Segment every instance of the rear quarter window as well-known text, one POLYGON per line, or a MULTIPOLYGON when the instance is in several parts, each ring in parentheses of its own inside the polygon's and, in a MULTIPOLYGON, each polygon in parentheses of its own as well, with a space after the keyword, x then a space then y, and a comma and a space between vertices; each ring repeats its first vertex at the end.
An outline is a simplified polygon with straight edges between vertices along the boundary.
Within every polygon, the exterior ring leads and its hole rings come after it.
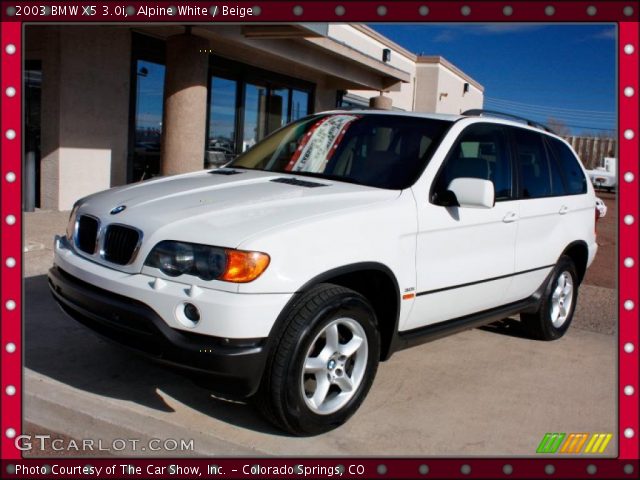
POLYGON ((565 186, 567 193, 571 195, 578 194, 583 194, 587 192, 587 180, 577 158, 568 146, 556 138, 550 137, 546 137, 553 156, 557 162, 565 180, 565 186))

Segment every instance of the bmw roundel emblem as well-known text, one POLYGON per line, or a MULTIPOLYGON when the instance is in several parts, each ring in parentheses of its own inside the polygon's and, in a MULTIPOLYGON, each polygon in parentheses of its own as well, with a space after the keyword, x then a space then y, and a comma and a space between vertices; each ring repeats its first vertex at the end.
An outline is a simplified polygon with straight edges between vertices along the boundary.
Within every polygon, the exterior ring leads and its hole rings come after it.
POLYGON ((110 211, 110 214, 114 215, 119 213, 125 210, 126 208, 126 206, 125 205, 121 205, 114 208, 110 211))

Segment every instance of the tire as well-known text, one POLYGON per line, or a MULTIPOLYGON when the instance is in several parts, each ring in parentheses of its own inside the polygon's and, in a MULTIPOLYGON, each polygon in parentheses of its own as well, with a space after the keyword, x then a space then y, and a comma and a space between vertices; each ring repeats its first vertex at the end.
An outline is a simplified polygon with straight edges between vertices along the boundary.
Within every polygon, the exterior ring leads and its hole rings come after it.
POLYGON ((285 313, 285 319, 275 337, 276 341, 271 349, 259 391, 255 398, 258 408, 268 420, 278 427, 292 434, 303 436, 315 435, 329 431, 343 424, 355 413, 368 393, 376 373, 380 354, 380 340, 375 313, 367 300, 358 293, 346 288, 330 284, 319 284, 300 296, 285 313))
POLYGON ((577 301, 579 283, 575 265, 570 257, 562 255, 556 265, 544 292, 538 310, 534 313, 521 313, 521 319, 526 330, 532 338, 549 341, 561 338, 570 326, 574 314, 577 301))

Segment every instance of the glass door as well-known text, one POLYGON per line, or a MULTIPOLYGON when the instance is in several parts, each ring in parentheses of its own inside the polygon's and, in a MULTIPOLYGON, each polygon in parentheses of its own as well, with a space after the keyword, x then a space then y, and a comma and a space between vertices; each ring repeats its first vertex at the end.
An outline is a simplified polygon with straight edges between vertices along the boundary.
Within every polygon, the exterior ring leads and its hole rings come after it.
POLYGON ((299 119, 305 116, 309 113, 309 104, 310 96, 308 92, 300 90, 292 89, 291 116, 290 121, 294 121, 299 119))
POLYGON ((288 88, 272 88, 269 95, 268 110, 268 124, 267 135, 289 123, 290 99, 290 92, 288 88))
POLYGON ((133 156, 133 181, 140 181, 158 175, 160 170, 163 104, 163 93, 165 69, 164 65, 144 60, 136 60, 136 90, 135 113, 135 142, 133 156))
POLYGON ((266 135, 267 131, 267 88, 263 86, 247 83, 245 86, 245 93, 244 97, 245 101, 243 133, 242 152, 246 151, 254 145, 266 135))
POLYGON ((40 170, 41 148, 41 102, 42 70, 40 61, 26 61, 24 73, 24 140, 25 156, 24 171, 23 210, 31 211, 40 206, 40 170))
POLYGON ((210 69, 206 148, 204 154, 204 167, 209 168, 226 164, 236 156, 246 151, 266 136, 291 122, 311 113, 314 85, 308 82, 264 70, 225 58, 212 55, 210 69))
POLYGON ((233 159, 236 154, 237 86, 237 81, 215 76, 210 79, 210 94, 208 128, 207 144, 205 156, 205 168, 209 168, 224 165, 233 159))

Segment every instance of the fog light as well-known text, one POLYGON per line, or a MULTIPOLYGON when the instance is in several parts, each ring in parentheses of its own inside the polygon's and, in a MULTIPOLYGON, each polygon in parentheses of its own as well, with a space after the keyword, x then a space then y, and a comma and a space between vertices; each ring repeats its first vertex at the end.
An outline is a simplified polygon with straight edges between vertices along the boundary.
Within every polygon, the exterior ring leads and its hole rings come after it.
POLYGON ((198 308, 194 305, 190 303, 186 303, 184 306, 184 314, 187 319, 195 323, 199 321, 200 319, 200 314, 198 308))

